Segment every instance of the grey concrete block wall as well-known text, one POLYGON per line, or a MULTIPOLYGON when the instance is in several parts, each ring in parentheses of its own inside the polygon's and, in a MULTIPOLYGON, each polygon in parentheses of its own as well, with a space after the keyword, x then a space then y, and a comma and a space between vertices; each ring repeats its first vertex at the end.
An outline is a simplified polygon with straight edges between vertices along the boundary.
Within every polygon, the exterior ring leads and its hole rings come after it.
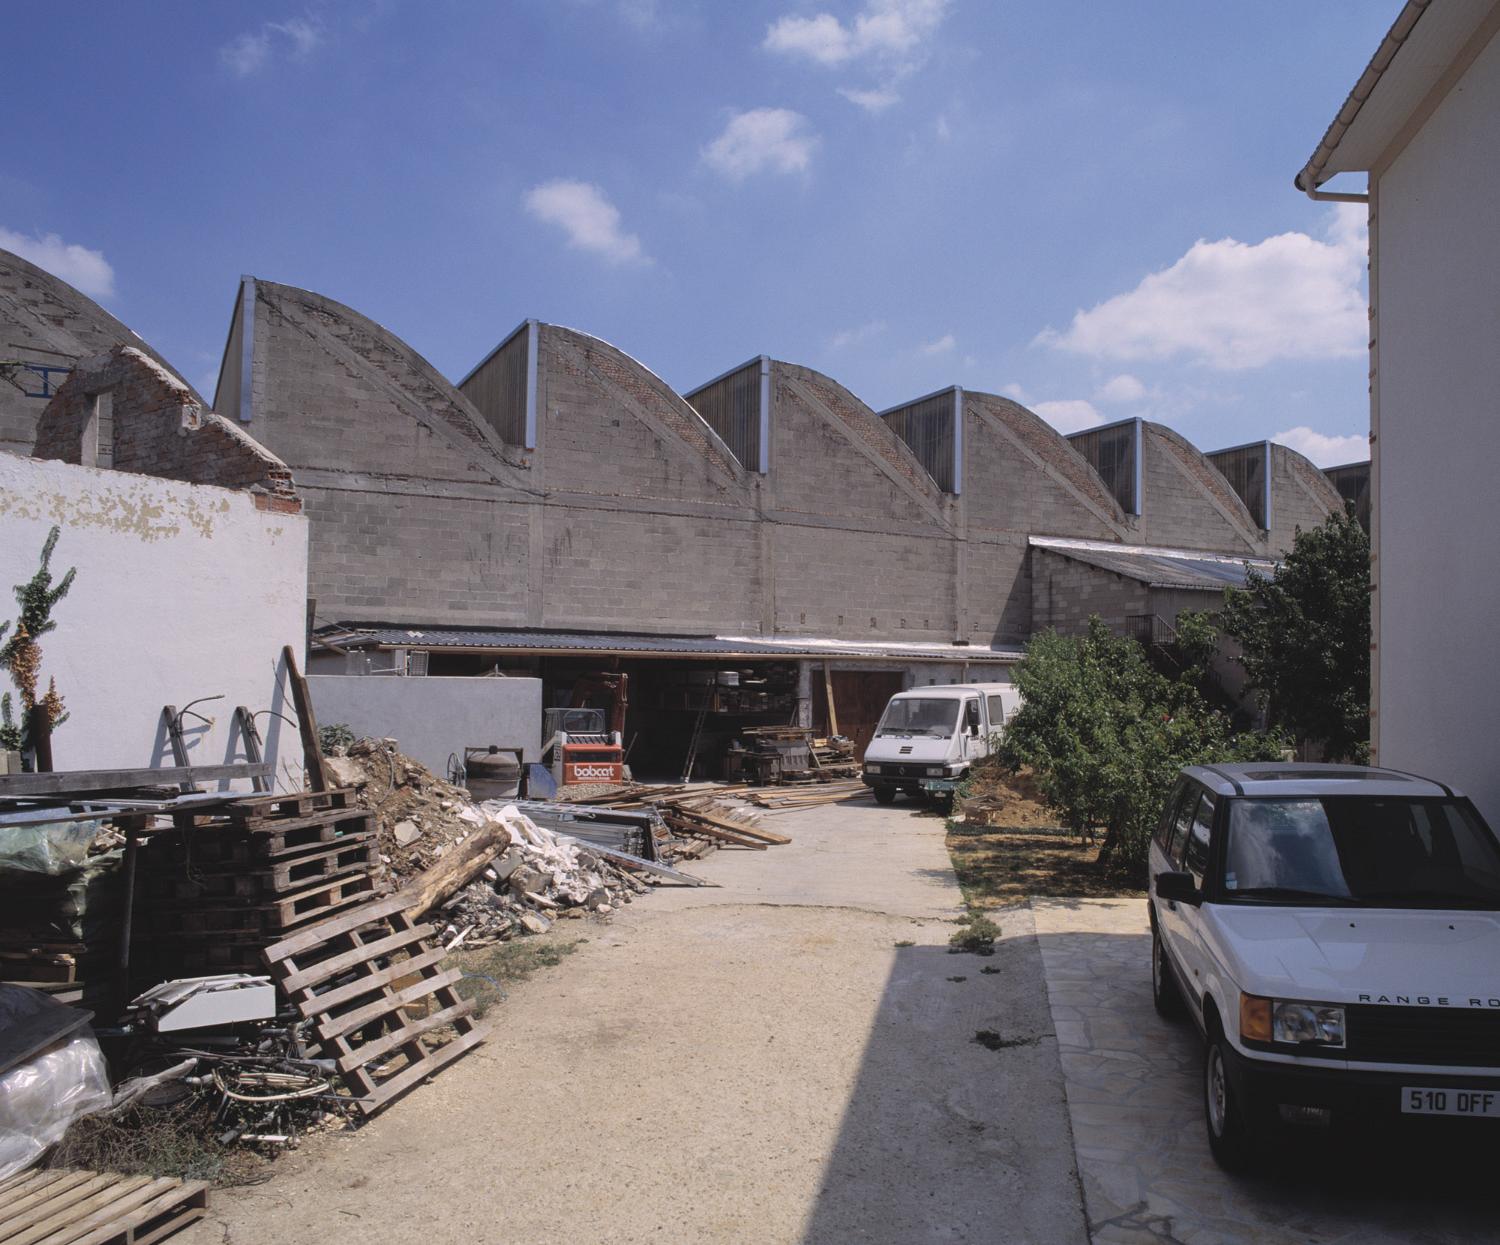
POLYGON ((316 716, 322 725, 347 724, 357 736, 394 737, 405 754, 418 760, 441 777, 446 773, 450 754, 462 755, 465 746, 521 747, 526 761, 540 760, 542 721, 542 680, 529 678, 413 677, 340 675, 309 675, 308 682, 316 716))
POLYGON ((1193 446, 1176 433, 1160 425, 1148 423, 1143 428, 1142 514, 1133 529, 1140 544, 1262 555, 1266 548, 1258 525, 1223 475, 1193 446))
POLYGON ((1267 552, 1275 557, 1290 549, 1297 529, 1308 530, 1323 523, 1330 514, 1343 512, 1343 502, 1337 490, 1322 471, 1296 451, 1273 443, 1271 447, 1271 528, 1267 542, 1267 552))
MULTIPOLYGON (((804 634, 863 640, 1023 643, 1036 618, 1038 585, 1025 539, 1033 533, 1263 554, 1267 543, 1221 475, 1176 433, 1146 426, 1145 516, 1124 515, 1090 465, 1034 413, 995 395, 966 394, 963 415, 965 470, 961 495, 943 493, 909 449, 871 409, 830 377, 789 363, 772 363, 769 471, 747 471, 686 402, 648 369, 596 337, 551 325, 539 325, 535 449, 503 443, 476 408, 413 350, 376 323, 317 294, 255 280, 248 430, 289 463, 313 524, 310 590, 322 620, 697 634, 804 634)), ((1277 487, 1300 498, 1296 515, 1317 513, 1317 486, 1287 450, 1277 487)))
POLYGON ((1063 635, 1077 635, 1086 631, 1090 618, 1097 614, 1113 631, 1124 631, 1127 617, 1149 613, 1150 591, 1146 585, 1111 572, 1075 561, 1043 549, 1036 549, 1032 551, 1034 580, 1033 598, 1034 604, 1033 630, 1039 632, 1050 628, 1063 635))

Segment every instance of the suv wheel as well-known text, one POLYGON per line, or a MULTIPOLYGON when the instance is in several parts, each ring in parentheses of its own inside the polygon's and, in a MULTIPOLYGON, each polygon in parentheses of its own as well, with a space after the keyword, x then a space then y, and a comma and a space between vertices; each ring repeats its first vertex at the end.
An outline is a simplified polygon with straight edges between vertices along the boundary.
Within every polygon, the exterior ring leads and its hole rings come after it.
POLYGON ((1220 1032, 1213 1032, 1205 1050, 1205 1115, 1209 1146, 1215 1160, 1221 1167, 1231 1171, 1245 1170, 1261 1157, 1260 1139, 1264 1130, 1260 1104, 1247 1100, 1235 1091, 1228 1072, 1227 1042, 1220 1032))
POLYGON ((872 787, 876 802, 882 805, 890 805, 896 798, 896 789, 891 786, 882 784, 872 787))
POLYGON ((1165 949, 1158 930, 1153 921, 1151 957, 1152 991, 1154 1006, 1159 1015, 1169 1019, 1181 1016, 1183 1009, 1183 1000, 1175 978, 1167 961, 1165 949))

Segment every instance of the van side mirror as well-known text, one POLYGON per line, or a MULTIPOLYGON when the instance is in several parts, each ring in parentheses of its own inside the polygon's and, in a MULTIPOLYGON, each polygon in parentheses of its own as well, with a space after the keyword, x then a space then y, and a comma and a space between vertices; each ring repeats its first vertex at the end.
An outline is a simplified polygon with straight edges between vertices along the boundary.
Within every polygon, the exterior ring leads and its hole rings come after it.
POLYGON ((1191 874, 1184 872, 1163 872, 1156 875, 1155 886, 1157 899, 1168 902, 1178 902, 1196 906, 1201 905, 1202 899, 1191 874))

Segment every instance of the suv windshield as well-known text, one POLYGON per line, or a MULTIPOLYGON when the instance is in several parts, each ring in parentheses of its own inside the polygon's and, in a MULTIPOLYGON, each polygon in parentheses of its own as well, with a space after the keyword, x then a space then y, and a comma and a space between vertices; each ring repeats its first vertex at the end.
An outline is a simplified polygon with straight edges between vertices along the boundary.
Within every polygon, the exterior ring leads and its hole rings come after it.
POLYGON ((1491 834, 1464 805, 1450 800, 1341 796, 1335 797, 1231 801, 1223 885, 1230 898, 1298 903, 1332 903, 1379 907, 1500 907, 1500 850, 1491 834))
POLYGON ((893 699, 889 704, 877 729, 877 735, 923 735, 944 738, 953 736, 960 701, 954 699, 910 697, 893 699))

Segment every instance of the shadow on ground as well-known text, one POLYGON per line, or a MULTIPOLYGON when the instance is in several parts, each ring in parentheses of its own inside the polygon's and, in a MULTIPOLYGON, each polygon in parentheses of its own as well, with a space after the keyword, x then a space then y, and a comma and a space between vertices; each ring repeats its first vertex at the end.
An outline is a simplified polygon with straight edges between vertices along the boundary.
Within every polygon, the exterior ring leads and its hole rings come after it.
POLYGON ((1001 940, 992 955, 958 954, 933 946, 900 947, 873 1022, 833 1150, 826 1165, 802 1236, 807 1245, 835 1245, 842 1242, 1011 1241, 1074 1243, 1086 1241, 1057 1059, 1035 941, 1029 937, 1029 913, 1006 914, 1019 935, 1001 940))
POLYGON ((1463 1242, 1497 1240, 1492 1180, 1500 1149, 1500 1131, 1475 1120, 1456 1130, 1440 1121, 1393 1119, 1388 1127, 1314 1129, 1282 1127, 1269 1144, 1264 1167, 1253 1175, 1230 1176, 1218 1168, 1207 1149, 1201 1107, 1202 1043, 1191 1020, 1165 1021, 1153 1009, 1149 985, 1150 942, 1141 901, 1059 905, 1038 905, 1036 921, 1092 1236, 1096 1242, 1187 1240, 1332 1243, 1463 1242))

